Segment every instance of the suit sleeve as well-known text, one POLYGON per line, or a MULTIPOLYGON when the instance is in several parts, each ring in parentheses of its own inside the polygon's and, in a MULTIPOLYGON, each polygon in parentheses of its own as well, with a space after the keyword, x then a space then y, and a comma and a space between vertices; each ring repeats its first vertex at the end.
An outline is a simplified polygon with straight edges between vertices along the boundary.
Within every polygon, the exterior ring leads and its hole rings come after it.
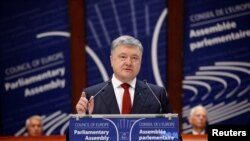
POLYGON ((164 88, 161 87, 160 96, 160 100, 162 107, 162 113, 172 113, 172 108, 168 99, 167 94, 164 88))

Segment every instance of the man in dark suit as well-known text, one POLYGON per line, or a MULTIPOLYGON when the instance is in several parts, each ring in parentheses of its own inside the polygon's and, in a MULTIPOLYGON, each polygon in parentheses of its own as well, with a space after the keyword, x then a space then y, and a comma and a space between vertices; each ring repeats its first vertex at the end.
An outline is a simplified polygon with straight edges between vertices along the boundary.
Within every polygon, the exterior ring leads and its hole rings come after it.
POLYGON ((165 89, 162 87, 147 83, 146 81, 141 81, 136 78, 140 70, 143 51, 143 48, 141 42, 133 37, 125 35, 119 37, 112 42, 111 52, 110 59, 112 68, 114 73, 113 74, 111 80, 90 87, 85 89, 82 93, 82 95, 77 104, 76 109, 79 114, 87 114, 85 113, 94 114, 149 114, 166 113, 170 113, 171 109, 167 98, 165 89))

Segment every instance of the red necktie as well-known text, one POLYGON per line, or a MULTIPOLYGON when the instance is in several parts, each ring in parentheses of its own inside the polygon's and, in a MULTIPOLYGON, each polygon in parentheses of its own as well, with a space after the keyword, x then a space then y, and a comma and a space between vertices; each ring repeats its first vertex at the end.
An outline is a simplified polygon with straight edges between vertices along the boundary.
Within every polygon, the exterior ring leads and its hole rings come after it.
POLYGON ((120 86, 124 88, 124 91, 122 105, 122 114, 130 114, 131 112, 131 100, 129 90, 130 85, 126 83, 124 83, 120 86))

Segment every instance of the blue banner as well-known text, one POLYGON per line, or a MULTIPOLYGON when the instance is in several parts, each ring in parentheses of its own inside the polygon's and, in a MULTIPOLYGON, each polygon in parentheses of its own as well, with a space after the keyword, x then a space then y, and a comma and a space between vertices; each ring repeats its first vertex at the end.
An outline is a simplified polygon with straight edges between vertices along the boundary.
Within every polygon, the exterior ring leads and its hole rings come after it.
POLYGON ((88 55, 87 59, 88 71, 87 69, 88 83, 89 87, 94 84, 108 80, 113 73, 110 64, 110 55, 111 41, 121 35, 129 35, 133 36, 141 41, 144 48, 141 70, 138 77, 140 79, 147 79, 149 82, 157 84, 161 86, 166 86, 166 78, 167 80, 166 71, 166 45, 166 35, 167 29, 166 22, 166 18, 168 11, 166 7, 166 1, 137 0, 125 1, 104 0, 100 1, 86 0, 85 5, 86 3, 87 31, 87 45, 86 50, 88 55))
POLYGON ((183 128, 185 133, 190 132, 191 128, 187 120, 191 108, 199 104, 200 104, 206 107, 208 112, 208 120, 209 124, 250 124, 250 52, 250 2, 245 0, 220 0, 205 0, 201 1, 197 0, 192 0, 185 3, 185 27, 184 58, 184 69, 183 92, 183 115, 184 119, 183 128))
POLYGON ((34 1, 30 0, 24 1, 16 1, 10 0, 1 2, 0 28, 1 32, 0 37, 0 65, 0 81, 1 87, 0 91, 1 95, 1 119, 3 131, 2 135, 26 135, 25 124, 26 119, 32 115, 39 115, 43 118, 44 124, 44 135, 57 134, 64 134, 65 128, 67 125, 68 115, 71 111, 70 64, 69 39, 68 8, 68 2, 65 0, 52 0, 34 1))
POLYGON ((70 121, 69 130, 69 140, 72 141, 102 140, 123 141, 142 141, 151 140, 158 141, 156 140, 163 141, 168 140, 175 141, 179 141, 179 124, 178 115, 168 114, 170 115, 126 115, 128 116, 120 115, 115 115, 111 116, 99 115, 86 116, 80 117, 80 115, 72 115, 70 121))

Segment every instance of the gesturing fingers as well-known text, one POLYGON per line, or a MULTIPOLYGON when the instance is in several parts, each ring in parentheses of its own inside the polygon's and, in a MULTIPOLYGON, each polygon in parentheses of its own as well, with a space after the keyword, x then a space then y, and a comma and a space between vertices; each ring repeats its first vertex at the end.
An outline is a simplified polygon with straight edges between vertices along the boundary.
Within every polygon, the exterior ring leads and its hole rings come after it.
POLYGON ((88 101, 86 97, 85 92, 82 92, 82 95, 78 102, 76 106, 77 113, 80 114, 86 114, 88 107, 88 101))

